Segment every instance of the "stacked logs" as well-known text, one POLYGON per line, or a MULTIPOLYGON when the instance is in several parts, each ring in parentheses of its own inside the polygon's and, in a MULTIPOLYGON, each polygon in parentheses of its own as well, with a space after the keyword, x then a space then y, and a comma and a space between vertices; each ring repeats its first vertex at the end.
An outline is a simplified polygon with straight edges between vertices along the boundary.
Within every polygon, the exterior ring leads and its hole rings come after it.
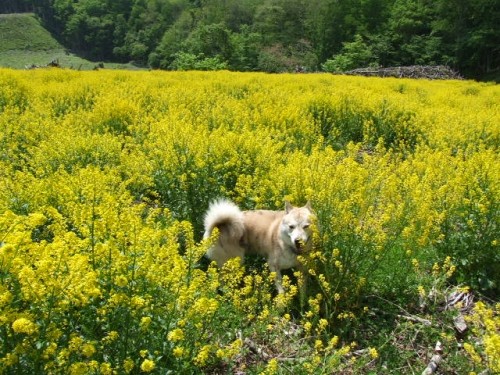
POLYGON ((439 79, 462 79, 459 74, 451 69, 450 67, 441 65, 431 66, 414 65, 412 66, 390 67, 384 68, 361 68, 348 71, 343 74, 350 75, 373 76, 382 77, 413 78, 417 79, 419 78, 436 80, 439 79))

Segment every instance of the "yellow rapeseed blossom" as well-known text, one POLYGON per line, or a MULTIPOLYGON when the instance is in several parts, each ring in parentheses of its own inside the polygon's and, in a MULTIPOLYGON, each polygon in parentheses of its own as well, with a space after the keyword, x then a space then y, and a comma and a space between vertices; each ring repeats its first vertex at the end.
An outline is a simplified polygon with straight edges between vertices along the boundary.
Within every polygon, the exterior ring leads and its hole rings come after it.
POLYGON ((142 372, 150 372, 154 370, 155 368, 155 363, 154 361, 149 359, 146 359, 141 363, 140 368, 142 372))
POLYGON ((174 342, 180 341, 184 339, 184 333, 182 329, 178 328, 176 328, 168 333, 167 338, 169 341, 174 342))
POLYGON ((274 358, 269 360, 264 371, 260 374, 265 375, 272 375, 277 373, 279 368, 279 365, 277 359, 274 358))
MULTIPOLYGON (((416 290, 423 296, 458 278, 475 288, 495 286, 495 275, 486 274, 498 250, 499 154, 500 125, 499 86, 481 82, 402 80, 311 74, 305 75, 220 72, 132 72, 103 70, 96 72, 43 69, 24 71, 0 69, 0 264, 2 280, 0 287, 0 341, 9 343, 0 360, 0 371, 63 373, 199 372, 201 367, 253 372, 266 366, 267 373, 280 372, 278 360, 258 364, 238 359, 250 327, 257 346, 274 345, 276 332, 287 332, 283 347, 304 348, 307 356, 300 364, 286 363, 287 369, 313 373, 324 364, 331 373, 357 370, 351 345, 341 346, 342 338, 330 335, 355 319, 368 295, 390 295, 395 289, 416 290), (312 221, 311 251, 298 257, 301 268, 283 272, 284 294, 275 294, 275 274, 259 260, 231 260, 221 269, 199 260, 218 239, 218 230, 203 241, 203 215, 210 200, 229 197, 243 209, 283 209, 285 199, 299 206, 310 201, 318 219, 312 221), (479 270, 483 284, 477 285, 479 270)), ((478 339, 464 352, 492 373, 499 372, 498 309, 477 304, 469 320, 478 339)), ((368 356, 374 360, 380 354, 372 347, 368 356)))
POLYGON ((147 316, 141 318, 140 325, 141 330, 147 330, 150 325, 152 320, 151 317, 147 316))
POLYGON ((183 357, 185 353, 185 349, 184 348, 180 346, 176 346, 173 350, 173 355, 177 358, 183 357))
POLYGON ((208 360, 209 360, 211 351, 212 351, 212 346, 210 345, 204 345, 198 352, 194 359, 193 360, 196 365, 202 367, 206 365, 208 360))
POLYGON ((132 372, 132 371, 135 366, 134 361, 130 358, 126 358, 123 363, 123 368, 125 372, 125 373, 129 373, 132 372))
POLYGON ((372 359, 377 359, 379 357, 379 353, 378 353, 377 349, 373 348, 369 348, 369 352, 372 359))
POLYGON ((463 346, 465 350, 469 355, 473 361, 473 362, 477 363, 481 363, 482 361, 481 357, 478 354, 475 350, 473 346, 469 343, 464 343, 464 345, 463 346))
POLYGON ((128 284, 128 280, 127 280, 126 276, 122 275, 120 275, 115 278, 115 284, 120 287, 124 287, 128 284))
POLYGON ((29 335, 31 335, 37 332, 38 328, 36 324, 30 320, 26 318, 17 318, 12 324, 12 328, 15 333, 21 333, 29 335))
POLYGON ((86 344, 83 344, 80 350, 83 355, 88 358, 92 357, 95 353, 96 351, 96 349, 93 344, 89 343, 84 343, 86 344))
MULTIPOLYGON (((492 371, 497 373, 500 369, 500 319, 500 304, 491 307, 480 301, 475 304, 472 315, 468 319, 473 325, 473 331, 475 333, 483 338, 482 347, 477 349, 484 350, 488 367, 492 371)), ((479 354, 470 343, 465 343, 464 348, 475 363, 481 363, 481 358, 479 354)))
POLYGON ((426 292, 424 287, 421 285, 420 285, 417 287, 419 296, 422 298, 426 296, 426 292))
POLYGON ((101 374, 108 375, 112 375, 113 373, 113 368, 111 364, 106 362, 99 364, 99 371, 101 374))

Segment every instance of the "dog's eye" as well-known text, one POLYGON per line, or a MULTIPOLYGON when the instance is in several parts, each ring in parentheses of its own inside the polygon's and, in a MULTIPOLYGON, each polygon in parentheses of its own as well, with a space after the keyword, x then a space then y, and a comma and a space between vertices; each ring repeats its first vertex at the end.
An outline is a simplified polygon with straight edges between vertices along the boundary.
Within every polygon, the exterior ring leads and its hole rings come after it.
POLYGON ((303 229, 306 229, 310 227, 310 224, 305 224, 304 226, 303 224, 303 229))
POLYGON ((296 229, 295 228, 295 225, 289 225, 289 229, 292 230, 296 229))

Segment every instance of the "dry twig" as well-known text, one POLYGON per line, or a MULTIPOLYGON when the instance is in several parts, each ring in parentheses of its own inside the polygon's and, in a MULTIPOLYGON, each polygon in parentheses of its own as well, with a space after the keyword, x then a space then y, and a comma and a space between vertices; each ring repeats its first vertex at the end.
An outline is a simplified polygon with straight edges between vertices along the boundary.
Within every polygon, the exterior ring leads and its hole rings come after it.
POLYGON ((422 375, 430 375, 434 374, 442 360, 442 351, 443 353, 441 341, 440 343, 439 340, 436 344, 434 352, 435 352, 426 368, 422 373, 422 375))

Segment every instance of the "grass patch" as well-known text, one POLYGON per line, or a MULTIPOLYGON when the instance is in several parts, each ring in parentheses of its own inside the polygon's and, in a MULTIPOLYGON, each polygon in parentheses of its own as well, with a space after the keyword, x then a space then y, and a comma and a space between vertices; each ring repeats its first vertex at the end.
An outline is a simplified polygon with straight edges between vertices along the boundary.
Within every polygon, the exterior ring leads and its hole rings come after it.
POLYGON ((36 18, 34 14, 29 13, 27 14, 8 14, 0 15, 0 39, 3 41, 0 45, 0 51, 3 55, 5 52, 13 50, 36 51, 62 50, 64 49, 40 23, 36 18))
MULTIPOLYGON (((53 61, 57 60, 61 67, 79 70, 93 70, 98 64, 98 62, 87 60, 76 55, 67 50, 53 37, 49 31, 44 28, 34 14, 30 13, 0 14, 0 62, 1 67, 17 69, 23 69, 29 66, 44 66, 53 61)), ((140 69, 132 64, 106 63, 104 68, 135 70, 140 69)))

